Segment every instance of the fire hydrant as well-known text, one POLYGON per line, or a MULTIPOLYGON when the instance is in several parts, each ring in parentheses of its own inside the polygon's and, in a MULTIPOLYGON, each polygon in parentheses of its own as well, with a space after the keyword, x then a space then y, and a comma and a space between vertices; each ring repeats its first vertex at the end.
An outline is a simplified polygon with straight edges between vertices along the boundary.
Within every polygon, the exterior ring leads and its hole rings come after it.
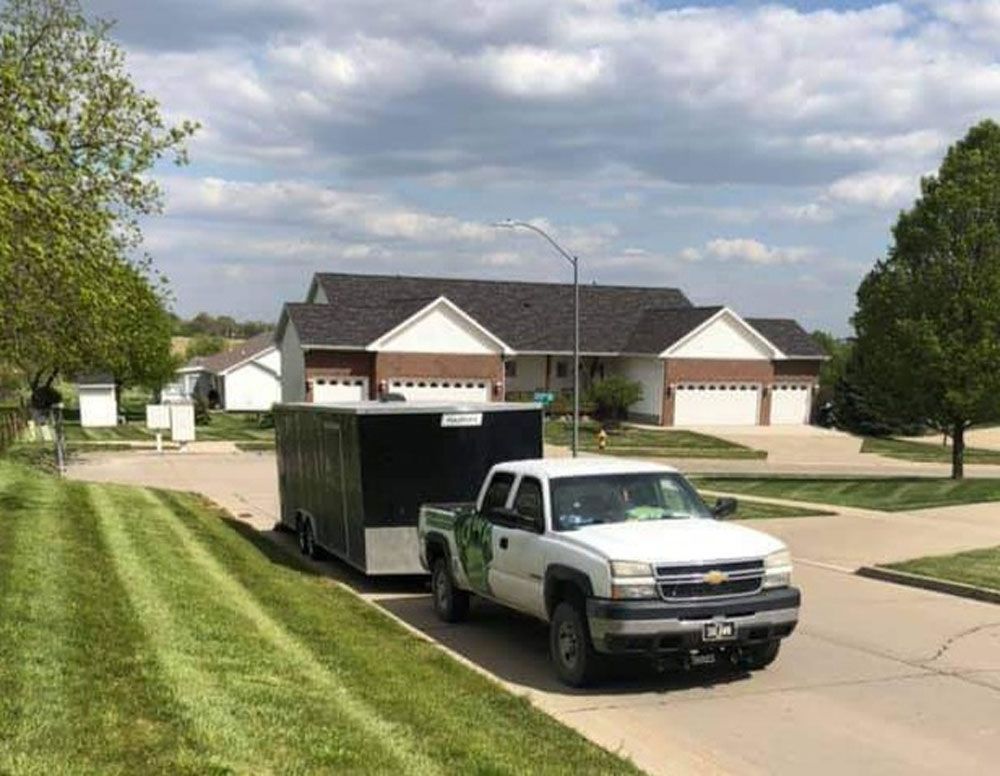
POLYGON ((597 443, 599 451, 604 451, 607 445, 608 435, 603 427, 598 430, 597 436, 597 443))

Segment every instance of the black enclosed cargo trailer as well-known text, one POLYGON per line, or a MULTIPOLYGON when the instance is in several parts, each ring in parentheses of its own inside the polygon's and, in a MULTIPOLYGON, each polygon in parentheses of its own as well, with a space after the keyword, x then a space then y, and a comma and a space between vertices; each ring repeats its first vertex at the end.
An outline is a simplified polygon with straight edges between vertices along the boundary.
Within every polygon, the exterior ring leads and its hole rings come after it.
POLYGON ((473 501, 489 468, 502 461, 542 457, 542 413, 539 405, 519 403, 452 404, 407 402, 361 402, 337 404, 280 404, 274 408, 282 524, 301 533, 307 524, 317 545, 369 574, 401 574, 424 573, 418 558, 417 523, 421 503, 473 501))

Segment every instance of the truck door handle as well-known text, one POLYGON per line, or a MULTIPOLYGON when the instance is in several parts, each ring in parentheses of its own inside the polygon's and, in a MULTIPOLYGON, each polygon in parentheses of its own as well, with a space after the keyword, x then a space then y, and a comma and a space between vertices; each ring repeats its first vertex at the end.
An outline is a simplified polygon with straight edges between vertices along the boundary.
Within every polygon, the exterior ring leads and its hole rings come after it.
POLYGON ((502 537, 501 539, 500 537, 499 545, 501 549, 507 549, 508 547, 508 538, 506 537, 502 537))

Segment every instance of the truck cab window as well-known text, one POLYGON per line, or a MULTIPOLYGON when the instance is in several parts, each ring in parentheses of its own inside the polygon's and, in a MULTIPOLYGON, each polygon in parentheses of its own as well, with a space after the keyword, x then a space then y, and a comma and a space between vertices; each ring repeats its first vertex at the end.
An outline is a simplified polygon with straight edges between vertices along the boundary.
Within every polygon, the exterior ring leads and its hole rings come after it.
POLYGON ((524 517, 532 518, 539 524, 543 517, 542 491, 540 482, 533 478, 524 477, 521 482, 517 492, 513 506, 514 510, 524 517))
POLYGON ((483 513, 488 513, 492 510, 506 506, 505 505, 514 480, 514 475, 502 472, 499 472, 494 475, 489 484, 485 493, 482 506, 483 513))

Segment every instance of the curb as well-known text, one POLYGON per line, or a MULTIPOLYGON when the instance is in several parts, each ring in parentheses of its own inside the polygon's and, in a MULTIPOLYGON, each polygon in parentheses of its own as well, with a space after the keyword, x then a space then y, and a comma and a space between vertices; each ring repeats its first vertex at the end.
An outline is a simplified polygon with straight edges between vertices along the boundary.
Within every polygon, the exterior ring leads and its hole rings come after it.
POLYGON ((868 578, 932 591, 993 604, 1000 604, 1000 591, 993 590, 963 583, 947 581, 931 577, 874 566, 863 566, 855 571, 856 575, 868 578))

